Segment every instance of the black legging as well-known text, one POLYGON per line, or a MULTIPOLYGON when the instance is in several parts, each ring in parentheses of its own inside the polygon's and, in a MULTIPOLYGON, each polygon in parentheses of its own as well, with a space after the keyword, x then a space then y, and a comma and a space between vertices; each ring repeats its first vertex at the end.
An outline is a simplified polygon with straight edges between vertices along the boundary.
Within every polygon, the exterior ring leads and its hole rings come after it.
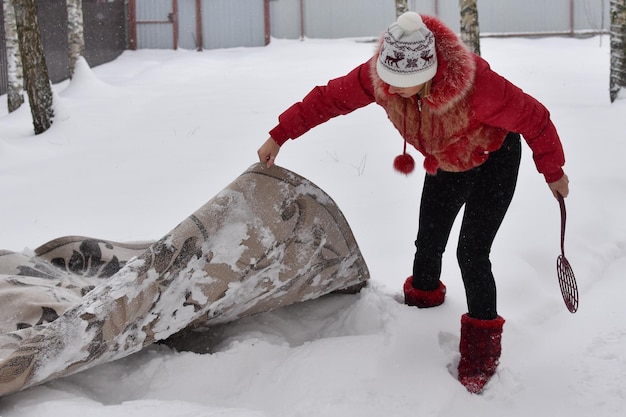
POLYGON ((493 241, 511 202, 516 185, 521 155, 520 135, 516 133, 509 133, 500 149, 491 153, 487 161, 480 166, 465 172, 446 172, 439 170, 436 175, 426 175, 422 194, 419 219, 419 230, 415 244, 417 248, 413 268, 413 286, 422 290, 433 290, 437 288, 441 273, 442 257, 455 219, 464 203, 465 207, 457 249, 457 257, 465 287, 469 316, 479 319, 493 319, 497 317, 496 296, 496 288, 489 257, 493 241))

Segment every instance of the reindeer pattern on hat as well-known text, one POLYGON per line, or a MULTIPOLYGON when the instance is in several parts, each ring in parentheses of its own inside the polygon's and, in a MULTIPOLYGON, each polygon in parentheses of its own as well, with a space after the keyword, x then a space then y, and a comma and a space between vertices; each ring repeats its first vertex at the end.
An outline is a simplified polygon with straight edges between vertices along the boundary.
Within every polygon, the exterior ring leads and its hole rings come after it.
POLYGON ((400 42, 395 39, 389 33, 385 37, 381 54, 384 58, 383 63, 387 69, 401 73, 409 73, 427 68, 435 63, 435 57, 431 44, 435 40, 431 32, 423 40, 412 42, 400 42))

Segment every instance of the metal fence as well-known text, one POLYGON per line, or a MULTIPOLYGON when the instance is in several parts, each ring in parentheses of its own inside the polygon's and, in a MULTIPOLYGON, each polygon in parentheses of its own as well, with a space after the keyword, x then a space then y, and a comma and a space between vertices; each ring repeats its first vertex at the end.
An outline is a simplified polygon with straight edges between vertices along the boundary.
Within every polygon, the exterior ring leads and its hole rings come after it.
MULTIPOLYGON (((4 94, 6 93, 8 77, 6 60, 7 54, 4 33, 5 33, 4 26, 4 16, 3 7, 0 7, 0 35, 2 35, 2 39, 0 39, 0 95, 4 94)), ((2 1, 0 1, 0 6, 3 6, 2 1)))
MULTIPOLYGON (((89 65, 93 67, 112 60, 121 54, 127 47, 127 36, 125 0, 83 0, 83 10, 85 49, 84 56, 89 65)), ((36 0, 38 19, 44 52, 50 78, 52 82, 59 82, 69 77, 69 67, 67 23, 67 9, 65 0, 36 0)), ((2 6, 0 9, 0 23, 2 37, 0 41, 0 94, 6 94, 7 80, 6 50, 4 31, 4 18, 2 6)))
MULTIPOLYGON (((85 47, 85 58, 91 67, 114 59, 126 48, 184 49, 207 49, 229 47, 266 45, 270 37, 292 39, 305 38, 378 37, 395 18, 395 0, 83 0, 85 47)), ((566 34, 607 31, 610 23, 608 0, 478 0, 481 36, 566 34)), ((46 59, 51 80, 57 82, 69 76, 68 62, 67 15, 65 0, 36 0, 46 59)), ((423 13, 437 15, 455 31, 460 31, 458 0, 408 0, 409 9, 423 13)), ((0 94, 5 94, 7 82, 4 36, 0 40, 0 94)), ((0 29, 3 29, 3 15, 0 7, 0 29)))
MULTIPOLYGON (((137 48, 149 48, 168 49, 181 47, 187 49, 202 48, 207 49, 237 46, 261 46, 266 43, 268 34, 276 38, 296 39, 301 38, 334 38, 379 36, 395 18, 395 0, 130 0, 136 7, 137 48)), ((610 0, 478 0, 481 35, 486 36, 520 34, 571 34, 580 32, 608 30, 610 0)), ((458 0, 408 0, 409 9, 423 13, 437 15, 456 32, 460 31, 458 0)))
MULTIPOLYGON (((315 38, 326 38, 379 36, 395 18, 395 0, 271 0, 271 32, 273 37, 293 39, 304 37, 315 38)), ((607 31, 609 26, 609 0, 478 0, 478 4, 481 35, 487 36, 520 34, 524 35, 569 34, 592 31, 607 31)), ((459 0, 408 0, 409 9, 421 13, 437 15, 456 32, 460 31, 459 0)))
POLYGON ((129 0, 130 9, 131 43, 133 49, 173 49, 181 48, 188 49, 208 49, 243 46, 264 46, 269 40, 269 23, 266 18, 266 9, 269 5, 269 0, 129 0))

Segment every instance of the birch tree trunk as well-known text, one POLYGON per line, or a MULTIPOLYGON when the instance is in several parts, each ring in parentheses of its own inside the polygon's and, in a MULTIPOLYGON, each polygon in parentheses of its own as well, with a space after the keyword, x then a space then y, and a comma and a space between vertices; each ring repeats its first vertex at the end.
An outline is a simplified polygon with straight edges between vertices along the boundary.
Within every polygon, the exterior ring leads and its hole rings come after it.
POLYGON ((52 124, 53 111, 52 106, 53 97, 40 34, 35 0, 13 0, 14 4, 16 23, 23 67, 25 84, 32 115, 35 134, 41 133, 47 130, 52 124))
POLYGON ((398 17, 404 13, 408 11, 408 0, 395 0, 396 8, 396 17, 398 17))
POLYGON ((69 55, 69 68, 70 78, 73 77, 76 63, 78 60, 84 53, 85 46, 83 28, 83 19, 82 0, 66 0, 68 17, 68 33, 69 55))
POLYGON ((610 5, 611 22, 610 31, 610 45, 611 49, 610 68, 610 101, 613 102, 617 99, 621 89, 626 87, 626 0, 611 0, 610 5))
POLYGON ((18 109, 24 103, 23 88, 23 76, 22 63, 20 55, 19 45, 13 4, 14 0, 3 0, 3 9, 5 33, 6 55, 8 75, 7 97, 8 111, 12 112, 18 109))
POLYGON ((460 12, 460 27, 461 39, 470 49, 470 50, 480 56, 480 35, 478 13, 477 0, 459 0, 460 12))

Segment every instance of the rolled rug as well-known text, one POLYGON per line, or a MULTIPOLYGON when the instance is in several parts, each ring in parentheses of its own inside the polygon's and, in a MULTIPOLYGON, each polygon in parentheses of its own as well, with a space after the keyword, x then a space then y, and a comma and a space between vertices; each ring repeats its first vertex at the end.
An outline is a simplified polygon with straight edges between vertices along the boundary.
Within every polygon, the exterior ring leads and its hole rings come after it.
MULTIPOLYGON (((38 248, 33 259, 21 254, 0 253, 0 281, 9 286, 12 281, 31 292, 24 297, 32 297, 42 279, 46 280, 39 303, 60 299, 56 291, 66 291, 67 307, 55 305, 49 321, 44 320, 0 335, 0 396, 127 356, 188 327, 209 326, 268 311, 294 303, 314 299, 335 291, 361 289, 369 278, 369 271, 346 219, 331 198, 312 182, 281 167, 255 164, 161 239, 152 243, 128 245, 98 239, 70 237, 56 239, 38 248), (74 303, 71 294, 80 295, 74 303), (29 278, 34 285, 23 285, 29 278), (55 271, 48 274, 36 271, 55 271)), ((20 296, 14 287, 13 298, 20 296)), ((0 285, 0 299, 5 288, 0 285)))

